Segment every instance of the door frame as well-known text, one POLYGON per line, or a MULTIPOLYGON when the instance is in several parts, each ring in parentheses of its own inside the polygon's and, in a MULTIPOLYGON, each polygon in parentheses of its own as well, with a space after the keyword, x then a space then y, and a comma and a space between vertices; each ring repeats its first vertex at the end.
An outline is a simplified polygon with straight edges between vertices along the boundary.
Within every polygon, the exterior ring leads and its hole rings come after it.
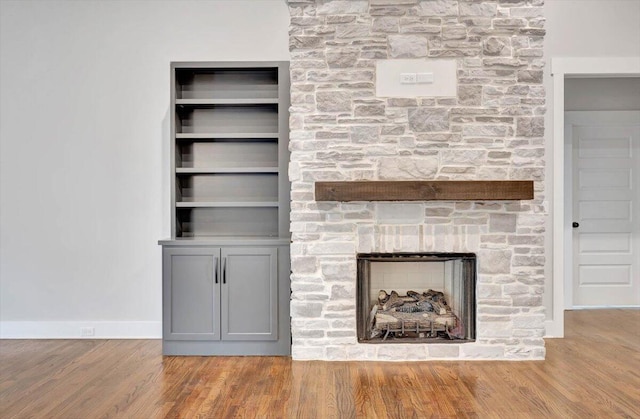
POLYGON ((552 282, 552 305, 551 316, 545 323, 547 337, 564 337, 565 285, 565 278, 567 274, 567 266, 572 263, 565 263, 567 250, 571 244, 566 242, 565 201, 565 184, 566 170, 571 170, 571 166, 567 169, 565 161, 564 136, 565 123, 564 84, 565 78, 578 77, 635 77, 640 76, 640 56, 634 57, 563 57, 551 59, 551 74, 553 78, 553 138, 552 142, 553 160, 552 182, 553 186, 552 227, 553 245, 552 282))

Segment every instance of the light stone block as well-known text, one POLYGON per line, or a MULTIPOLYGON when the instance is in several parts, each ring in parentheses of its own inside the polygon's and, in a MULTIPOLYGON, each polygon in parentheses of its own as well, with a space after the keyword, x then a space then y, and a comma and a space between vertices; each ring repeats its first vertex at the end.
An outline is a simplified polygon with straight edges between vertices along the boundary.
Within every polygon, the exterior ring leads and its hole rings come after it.
POLYGON ((406 345, 383 345, 378 348, 377 358, 380 360, 393 361, 399 361, 406 360, 408 350, 406 345))
POLYGON ((319 48, 323 47, 323 40, 321 37, 311 36, 290 36, 289 46, 290 50, 300 49, 319 48))
POLYGON ((415 4, 419 1, 417 0, 370 0, 370 5, 373 6, 387 6, 406 5, 410 5, 415 4))
POLYGON ((351 103, 352 98, 350 93, 346 91, 321 91, 316 93, 316 101, 318 110, 326 112, 342 112, 351 110, 352 102, 351 103))
POLYGON ((534 117, 530 118, 517 118, 517 126, 516 135, 526 137, 540 137, 544 135, 544 117, 534 117))
POLYGON ((330 338, 355 338, 356 336, 355 331, 351 330, 346 331, 344 330, 334 330, 332 331, 328 331, 327 333, 327 337, 330 338))
POLYGON ((346 242, 317 242, 315 243, 310 243, 307 247, 307 251, 309 255, 338 255, 342 254, 346 255, 350 255, 354 254, 355 250, 354 243, 346 242))
POLYGON ((477 286, 478 290, 478 299, 496 298, 500 298, 503 296, 502 289, 502 285, 480 284, 477 286))
POLYGON ((512 302, 514 307, 539 307, 542 303, 542 296, 538 295, 518 295, 512 297, 512 302))
POLYGON ((441 359, 445 359, 458 358, 460 355, 460 346, 452 344, 432 344, 428 346, 428 356, 431 358, 441 359))
POLYGON ((517 214, 490 214, 489 219, 489 232, 494 233, 500 233, 502 232, 511 233, 516 231, 517 214))
POLYGON ((304 293, 317 292, 325 292, 325 285, 321 284, 302 282, 292 282, 291 289, 292 293, 296 294, 300 294, 304 295, 304 293))
POLYGON ((529 18, 534 17, 543 17, 543 9, 536 7, 511 7, 510 10, 510 15, 513 17, 525 17, 529 18))
POLYGON ((501 274, 510 272, 512 252, 511 250, 495 250, 483 249, 478 252, 478 268, 479 272, 489 274, 501 274))
POLYGON ((316 12, 317 16, 324 15, 362 14, 366 12, 369 6, 368 0, 318 0, 316 12))
POLYGON ((316 272, 317 268, 317 257, 293 257, 291 260, 292 270, 297 273, 312 273, 316 272))
POLYGON ((464 1, 460 1, 458 7, 459 5, 459 12, 460 16, 486 16, 491 17, 497 15, 497 4, 494 2, 479 2, 471 3, 464 1))
POLYGON ((347 348, 343 346, 330 346, 326 348, 326 360, 332 361, 336 361, 343 360, 347 359, 347 348))
POLYGON ((327 65, 331 68, 341 68, 354 67, 357 61, 360 56, 360 51, 356 49, 350 48, 346 48, 339 50, 335 51, 331 50, 326 52, 326 59, 327 65))
POLYGON ((379 141, 379 128, 375 126, 351 126, 350 128, 351 142, 363 144, 369 143, 374 143, 379 141))
POLYGON ((421 158, 397 158, 385 157, 380 159, 380 164, 378 170, 378 175, 380 179, 398 180, 417 179, 428 179, 433 177, 437 171, 438 163, 438 158, 433 156, 425 156, 421 158))
POLYGON ((293 300, 290 307, 291 313, 291 318, 315 318, 320 316, 322 312, 323 307, 323 303, 317 302, 308 302, 293 300))
POLYGON ((479 165, 483 164, 486 160, 487 151, 483 150, 459 150, 447 150, 441 152, 441 165, 451 164, 458 165, 462 164, 475 165, 479 165))
POLYGON ((297 360, 312 360, 325 359, 325 348, 321 347, 311 347, 296 345, 292 345, 292 359, 297 360))
POLYGON ((486 56, 510 56, 512 51, 510 47, 510 42, 509 38, 499 37, 489 37, 483 41, 483 54, 486 56))
POLYGON ((356 272, 355 263, 355 259, 353 263, 324 262, 323 262, 321 266, 322 275, 326 281, 348 281, 355 278, 356 272))
POLYGON ((520 316, 515 316, 513 319, 513 328, 530 329, 539 329, 544 328, 545 315, 522 315, 520 316))
POLYGON ((348 329, 355 330, 356 328, 356 323, 355 319, 337 319, 339 320, 335 320, 331 321, 331 327, 335 329, 348 329))
POLYGON ((325 336, 325 331, 323 330, 318 330, 308 329, 306 328, 302 329, 292 328, 292 335, 299 339, 300 338, 324 338, 325 336))
POLYGON ((375 19, 374 19, 371 31, 376 32, 393 33, 398 32, 399 28, 398 23, 398 17, 380 17, 375 19))
POLYGON ((376 212, 375 219, 378 224, 419 224, 424 220, 423 207, 420 203, 410 204, 409 203, 403 204, 393 204, 381 203, 376 206, 376 212))
POLYGON ((331 288, 331 301, 343 299, 351 300, 355 300, 355 285, 345 285, 342 284, 338 285, 333 285, 331 288))
POLYGON ((428 358, 427 345, 408 344, 406 351, 406 360, 413 361, 423 361, 428 358))
POLYGON ((544 266, 545 262, 545 256, 515 256, 513 260, 514 266, 544 266))
POLYGON ((503 287, 504 295, 508 295, 527 294, 530 293, 530 287, 526 285, 517 283, 512 283, 514 284, 505 284, 503 287))
POLYGON ((416 9, 416 14, 419 16, 458 16, 458 0, 427 0, 425 1, 421 1, 416 9))
POLYGON ((413 58, 426 57, 428 52, 428 45, 427 38, 425 37, 414 35, 390 35, 388 39, 390 51, 390 56, 393 58, 413 58))
POLYGON ((504 346, 500 345, 461 345, 461 358, 468 359, 503 359, 505 355, 505 351, 504 346))
POLYGON ((337 38, 354 38, 365 37, 370 35, 370 26, 362 24, 353 24, 349 25, 341 25, 337 26, 335 34, 337 38))
POLYGON ((481 85, 460 85, 458 88, 458 100, 460 105, 471 106, 480 106, 482 102, 482 91, 483 89, 481 85))
POLYGON ((444 131, 448 130, 450 125, 449 118, 449 110, 445 108, 432 108, 420 107, 418 108, 413 108, 408 111, 409 128, 415 132, 423 132, 444 131))
POLYGON ((513 325, 510 321, 504 322, 500 322, 494 321, 483 323, 478 320, 477 330, 478 328, 478 334, 486 338, 508 338, 512 336, 513 325))
POLYGON ((517 74, 517 79, 518 83, 527 83, 538 84, 542 83, 543 77, 543 70, 520 70, 517 74))
POLYGON ((351 345, 347 347, 348 359, 351 360, 376 360, 376 352, 377 350, 376 345, 367 345, 359 344, 357 345, 351 345))

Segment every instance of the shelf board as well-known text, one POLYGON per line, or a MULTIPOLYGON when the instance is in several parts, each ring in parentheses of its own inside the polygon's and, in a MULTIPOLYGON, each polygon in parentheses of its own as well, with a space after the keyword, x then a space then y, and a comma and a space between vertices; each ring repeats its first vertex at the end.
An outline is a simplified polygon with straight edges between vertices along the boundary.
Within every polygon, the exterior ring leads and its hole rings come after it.
POLYGON ((187 139, 279 139, 279 133, 176 133, 176 140, 187 139))
POLYGON ((278 167, 228 167, 224 168, 176 168, 176 174, 205 174, 228 173, 237 173, 241 174, 248 173, 278 173, 278 167))
POLYGON ((176 202, 176 208, 209 208, 236 207, 240 208, 259 207, 278 207, 278 201, 212 201, 192 202, 188 202, 183 201, 179 202, 176 202))
POLYGON ((256 245, 260 246, 265 245, 281 245, 288 246, 291 241, 289 237, 280 237, 276 235, 216 235, 212 234, 210 235, 188 236, 163 239, 158 241, 158 244, 168 246, 209 246, 232 245, 256 245))
POLYGON ((352 201, 461 201, 470 200, 474 201, 495 200, 531 200, 534 196, 533 181, 354 181, 346 182, 315 182, 315 195, 316 201, 339 201, 343 202, 352 201))
POLYGON ((187 106, 200 106, 223 105, 249 105, 272 104, 278 104, 278 98, 244 98, 240 99, 228 98, 222 99, 176 99, 176 105, 187 106))

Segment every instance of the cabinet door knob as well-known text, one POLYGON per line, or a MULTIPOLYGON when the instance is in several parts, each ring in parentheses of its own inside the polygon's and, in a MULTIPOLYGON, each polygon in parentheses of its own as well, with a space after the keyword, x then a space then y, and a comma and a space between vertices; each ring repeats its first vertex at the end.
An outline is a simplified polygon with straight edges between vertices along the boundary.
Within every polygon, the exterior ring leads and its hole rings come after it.
POLYGON ((217 266, 218 262, 218 258, 216 257, 214 257, 214 273, 215 283, 218 284, 218 270, 217 266))
POLYGON ((581 225, 577 222, 573 222, 572 225, 573 228, 577 228, 581 225))

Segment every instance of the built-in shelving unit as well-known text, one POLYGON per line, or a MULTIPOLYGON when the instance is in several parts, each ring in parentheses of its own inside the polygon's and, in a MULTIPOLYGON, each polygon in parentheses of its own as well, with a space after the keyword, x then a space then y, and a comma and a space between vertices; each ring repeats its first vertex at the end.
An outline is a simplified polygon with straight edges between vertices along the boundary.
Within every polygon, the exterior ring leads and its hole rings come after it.
POLYGON ((163 353, 168 355, 290 355, 290 331, 289 184, 287 174, 289 158, 288 146, 289 68, 287 62, 181 62, 171 64, 171 203, 172 237, 159 242, 163 247, 163 353))
POLYGON ((226 235, 280 237, 288 236, 288 183, 286 179, 289 93, 288 72, 281 64, 237 63, 173 63, 172 138, 174 146, 172 229, 175 238, 222 236, 226 235))

